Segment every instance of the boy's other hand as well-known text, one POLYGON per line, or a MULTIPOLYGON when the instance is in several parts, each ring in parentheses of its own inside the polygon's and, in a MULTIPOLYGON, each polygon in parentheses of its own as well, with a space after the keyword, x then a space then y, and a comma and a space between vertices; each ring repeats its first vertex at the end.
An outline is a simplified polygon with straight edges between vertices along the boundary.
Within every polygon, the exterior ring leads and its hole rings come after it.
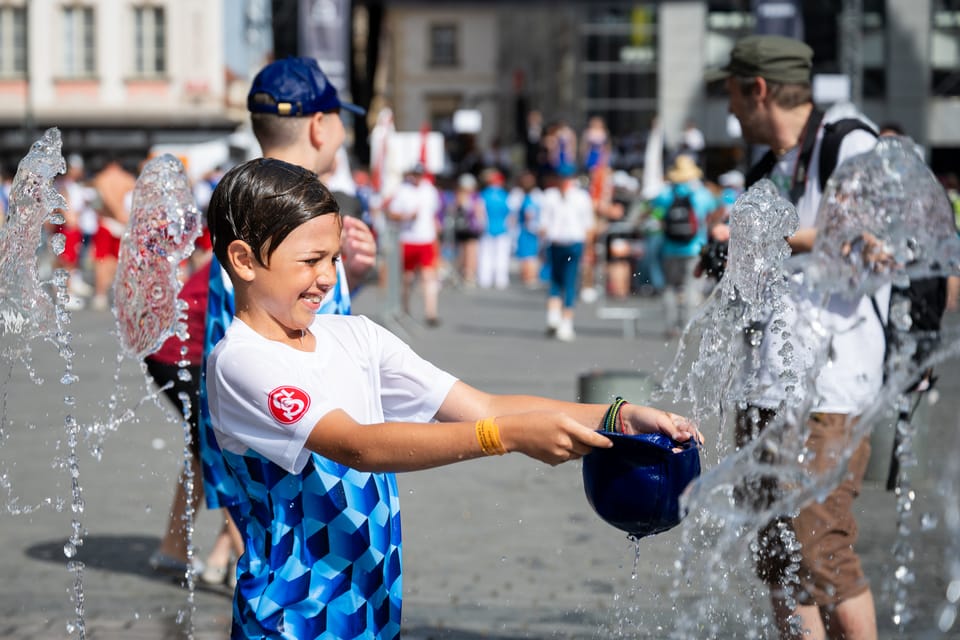
POLYGON ((704 442, 703 436, 689 419, 683 416, 666 411, 642 405, 624 404, 621 409, 621 414, 626 433, 633 435, 658 432, 663 433, 678 442, 685 442, 694 437, 700 445, 704 442))
POLYGON ((356 218, 348 216, 343 216, 342 245, 342 253, 347 280, 351 288, 355 288, 364 281, 369 271, 376 263, 377 248, 375 239, 369 227, 362 221, 356 218))

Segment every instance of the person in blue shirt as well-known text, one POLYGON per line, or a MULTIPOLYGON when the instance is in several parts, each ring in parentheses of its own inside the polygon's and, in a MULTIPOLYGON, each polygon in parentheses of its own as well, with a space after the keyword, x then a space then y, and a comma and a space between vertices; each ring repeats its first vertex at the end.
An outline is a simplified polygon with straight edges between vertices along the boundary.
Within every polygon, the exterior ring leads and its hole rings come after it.
POLYGON ((207 215, 215 255, 229 275, 235 294, 236 317, 206 363, 210 415, 216 438, 240 492, 236 510, 246 549, 240 560, 233 608, 232 639, 399 639, 402 593, 402 539, 396 472, 426 469, 482 457, 516 452, 553 465, 580 458, 596 448, 609 448, 613 443, 596 429, 608 422, 626 434, 661 433, 680 442, 703 439, 691 423, 677 414, 633 404, 581 404, 525 395, 494 395, 472 387, 423 359, 397 337, 365 317, 316 313, 338 280, 342 223, 336 200, 311 171, 270 157, 241 163, 226 174, 213 194, 207 215))
POLYGON ((478 258, 478 284, 482 289, 494 286, 499 289, 507 289, 509 282, 509 270, 511 257, 512 239, 511 228, 513 221, 508 200, 508 194, 504 186, 504 176, 498 169, 490 168, 481 173, 482 188, 479 195, 483 203, 485 215, 485 227, 479 239, 478 258))
POLYGON ((707 218, 718 205, 711 191, 702 183, 702 172, 690 156, 682 154, 676 157, 673 165, 667 173, 668 184, 652 203, 655 213, 663 222, 663 238, 661 252, 665 284, 663 292, 663 304, 665 320, 665 335, 670 338, 678 337, 703 298, 702 282, 695 275, 701 250, 707 241, 707 218))

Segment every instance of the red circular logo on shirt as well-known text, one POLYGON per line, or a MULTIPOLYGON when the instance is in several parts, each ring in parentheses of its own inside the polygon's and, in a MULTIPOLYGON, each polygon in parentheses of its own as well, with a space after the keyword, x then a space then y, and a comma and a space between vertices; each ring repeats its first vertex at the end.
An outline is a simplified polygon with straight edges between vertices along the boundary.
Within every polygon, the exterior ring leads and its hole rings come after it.
POLYGON ((306 412, 310 405, 310 399, 307 393, 301 389, 291 386, 281 386, 270 392, 268 396, 268 404, 273 417, 282 424, 292 424, 299 420, 306 412))

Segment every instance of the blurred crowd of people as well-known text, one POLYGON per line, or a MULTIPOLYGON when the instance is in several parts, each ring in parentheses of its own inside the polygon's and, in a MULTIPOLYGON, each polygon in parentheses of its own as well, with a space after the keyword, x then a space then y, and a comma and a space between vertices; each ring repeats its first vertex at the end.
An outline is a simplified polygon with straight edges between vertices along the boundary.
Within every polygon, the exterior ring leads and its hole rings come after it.
MULTIPOLYGON (((410 314, 410 291, 419 285, 425 324, 435 327, 440 321, 440 292, 443 286, 504 289, 514 279, 528 289, 547 289, 546 333, 563 340, 574 339, 573 310, 577 301, 624 300, 632 296, 662 296, 665 336, 676 337, 714 282, 702 273, 700 255, 711 241, 725 241, 725 219, 744 186, 744 175, 735 169, 708 178, 703 169, 703 136, 694 122, 688 120, 678 147, 663 153, 669 161, 655 190, 641 167, 629 171, 614 168, 615 144, 602 118, 592 116, 579 133, 562 120, 545 126, 538 111, 529 113, 527 143, 522 153, 508 153, 498 148, 464 155, 452 172, 432 176, 421 163, 409 168, 401 187, 384 198, 377 192, 366 167, 351 168, 346 151, 340 149, 335 169, 325 176, 346 215, 359 217, 383 239, 388 224, 396 233, 402 258, 403 310, 410 314), (687 234, 677 234, 672 218, 682 219, 689 216, 687 234)), ((129 215, 136 168, 111 161, 91 170, 78 154, 67 157, 67 171, 56 183, 66 202, 62 224, 48 226, 48 234, 63 233, 64 252, 46 256, 45 268, 68 271, 68 309, 108 310, 122 233, 129 215)), ((197 204, 203 210, 225 167, 217 167, 193 182, 197 204)), ((960 182, 954 174, 941 177, 960 226, 960 182)), ((5 213, 12 175, 7 175, 0 190, 0 212, 5 213)), ((206 234, 198 242, 198 265, 210 253, 206 234)), ((379 284, 385 287, 388 265, 381 260, 379 284)))
POLYGON ((506 289, 513 278, 526 288, 547 290, 545 332, 564 342, 575 338, 574 309, 578 300, 591 303, 601 298, 623 300, 633 295, 654 296, 663 294, 668 334, 676 335, 702 296, 705 280, 693 276, 698 256, 709 239, 708 227, 725 219, 726 213, 744 187, 743 174, 734 170, 707 181, 702 170, 703 136, 692 122, 687 124, 682 143, 669 155, 672 165, 652 191, 639 168, 629 172, 612 166, 614 144, 603 118, 593 116, 579 133, 563 121, 544 126, 539 112, 530 112, 527 143, 522 156, 497 149, 463 154, 452 173, 431 176, 421 163, 409 169, 399 190, 383 199, 370 192, 365 172, 356 185, 365 192, 363 217, 382 237, 389 224, 398 230, 403 273, 403 311, 410 313, 409 292, 418 279, 422 290, 425 322, 429 327, 440 323, 439 291, 445 286, 506 289), (692 195, 689 237, 665 234, 665 216, 685 206, 692 195))

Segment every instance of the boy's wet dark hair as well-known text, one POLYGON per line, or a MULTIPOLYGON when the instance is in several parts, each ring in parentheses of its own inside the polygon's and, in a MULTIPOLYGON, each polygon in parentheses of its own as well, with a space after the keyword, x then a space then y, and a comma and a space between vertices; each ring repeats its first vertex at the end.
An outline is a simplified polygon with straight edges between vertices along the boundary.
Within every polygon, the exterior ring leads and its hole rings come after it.
POLYGON ((259 158, 236 166, 225 174, 212 194, 207 211, 207 224, 210 232, 214 253, 221 265, 227 266, 227 247, 235 240, 242 240, 252 248, 258 262, 264 266, 268 265, 270 257, 280 243, 297 227, 319 215, 339 214, 339 206, 330 191, 321 183, 316 174, 300 166, 270 158, 259 158))

